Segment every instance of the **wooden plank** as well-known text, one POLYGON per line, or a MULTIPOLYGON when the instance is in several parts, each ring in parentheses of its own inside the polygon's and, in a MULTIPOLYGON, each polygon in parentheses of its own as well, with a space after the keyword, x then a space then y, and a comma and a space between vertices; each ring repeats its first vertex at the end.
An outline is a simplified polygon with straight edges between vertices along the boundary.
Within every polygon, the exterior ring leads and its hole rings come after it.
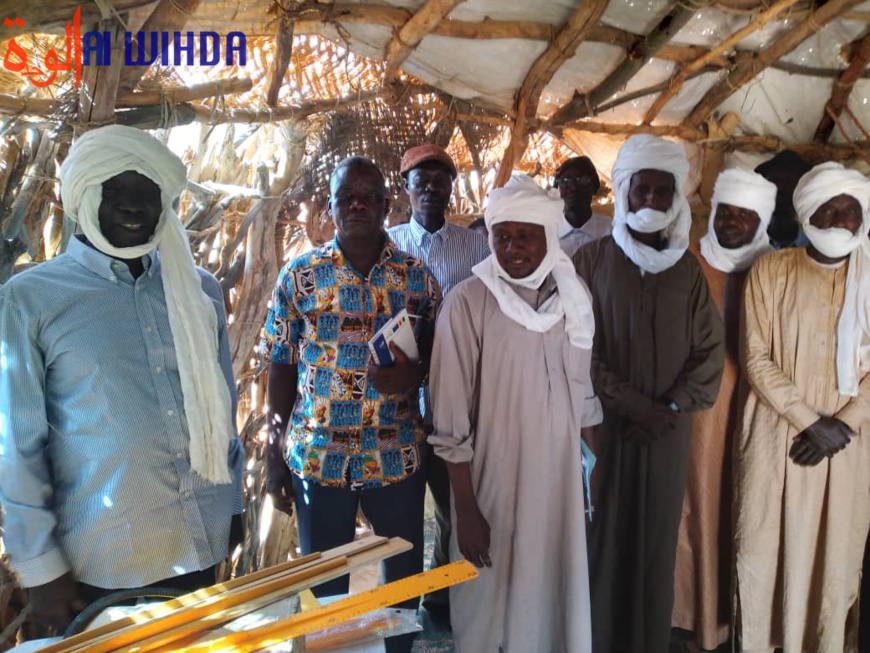
POLYGON ((164 90, 131 92, 121 93, 118 97, 116 106, 120 108, 138 107, 160 105, 164 103, 175 104, 205 99, 214 96, 240 94, 250 91, 254 86, 251 78, 244 77, 242 78, 231 78, 198 84, 185 87, 177 87, 164 90))
POLYGON ((323 553, 315 553, 235 579, 203 589, 163 603, 142 611, 134 617, 127 617, 84 632, 42 649, 39 653, 59 653, 68 651, 89 650, 87 647, 93 642, 136 625, 144 620, 161 619, 184 609, 207 602, 227 591, 231 591, 243 587, 247 584, 260 582, 293 571, 309 570, 318 564, 344 558, 351 558, 386 544, 387 538, 374 536, 359 540, 323 553))
POLYGON ((434 29, 457 5, 461 4, 465 0, 427 0, 408 21, 404 23, 386 46, 384 57, 386 67, 383 80, 387 82, 394 77, 404 62, 424 37, 434 29))
POLYGON ((851 55, 848 67, 842 72, 834 83, 830 99, 826 102, 825 110, 815 132, 813 140, 818 143, 824 143, 828 141, 835 126, 835 118, 839 117, 847 103, 856 82, 864 71, 870 61, 870 32, 856 43, 850 51, 851 55))
POLYGON ((770 65, 796 48, 810 36, 860 2, 862 0, 829 0, 792 29, 778 38, 763 51, 750 59, 739 62, 713 87, 709 90, 684 121, 684 125, 691 126, 701 125, 708 116, 728 98, 770 65))
POLYGON ((737 45, 742 40, 761 29, 771 21, 779 17, 781 13, 793 6, 798 0, 780 0, 759 14, 751 17, 749 23, 742 28, 734 32, 721 43, 697 59, 682 68, 669 82, 667 90, 661 93, 647 112, 643 120, 643 124, 650 124, 668 102, 680 92, 685 82, 693 73, 706 67, 718 57, 725 54, 737 45))
POLYGON ((480 574, 470 562, 463 560, 402 579, 377 588, 356 594, 327 605, 282 619, 258 628, 231 634, 221 638, 207 641, 181 649, 186 653, 204 653, 216 651, 232 651, 238 653, 251 653, 308 634, 343 623, 349 619, 428 593, 477 578, 480 574))
MULTIPOLYGON (((345 565, 322 571, 299 582, 284 581, 284 586, 278 586, 276 581, 256 589, 256 594, 253 599, 235 606, 206 614, 200 619, 192 621, 171 630, 167 630, 146 639, 137 639, 134 650, 138 653, 144 653, 150 651, 160 651, 171 653, 179 649, 178 642, 190 640, 207 632, 298 592, 348 574, 355 570, 405 552, 413 548, 410 543, 399 538, 392 538, 388 542, 348 558, 345 565)), ((133 653, 126 647, 116 647, 110 650, 114 653, 133 653)))
MULTIPOLYGON (((173 33, 182 29, 195 12, 202 0, 160 0, 139 31, 147 33, 152 32, 164 32, 173 33)), ((120 87, 126 90, 131 90, 136 86, 144 74, 149 70, 150 66, 126 66, 120 80, 120 87)), ((151 42, 149 37, 142 45, 147 58, 151 56, 151 42)))

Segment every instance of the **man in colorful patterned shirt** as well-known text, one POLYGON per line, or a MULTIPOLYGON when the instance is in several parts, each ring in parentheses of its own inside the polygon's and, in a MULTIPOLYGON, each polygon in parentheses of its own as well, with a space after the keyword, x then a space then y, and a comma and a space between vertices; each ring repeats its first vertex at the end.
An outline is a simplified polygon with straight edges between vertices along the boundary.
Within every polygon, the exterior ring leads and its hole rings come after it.
MULTIPOLYGON (((291 261, 280 273, 267 318, 263 348, 270 362, 268 392, 270 425, 266 466, 266 486, 276 508, 290 514, 295 497, 300 546, 303 554, 339 546, 354 540, 356 511, 360 505, 377 535, 403 538, 413 543, 413 550, 383 562, 383 576, 386 583, 423 571, 424 432, 416 394, 427 373, 436 312, 441 299, 440 287, 423 263, 396 248, 383 231, 389 202, 382 173, 373 162, 355 156, 341 162, 331 177, 328 210, 336 226, 336 239, 291 261), (413 362, 398 348, 393 348, 395 363, 388 368, 371 364, 367 341, 395 314, 403 308, 412 316, 421 360, 413 362)), ((314 588, 319 596, 348 592, 348 576, 314 588)), ((410 651, 413 635, 387 640, 387 651, 410 651)), ((416 600, 401 605, 416 608, 416 600)))

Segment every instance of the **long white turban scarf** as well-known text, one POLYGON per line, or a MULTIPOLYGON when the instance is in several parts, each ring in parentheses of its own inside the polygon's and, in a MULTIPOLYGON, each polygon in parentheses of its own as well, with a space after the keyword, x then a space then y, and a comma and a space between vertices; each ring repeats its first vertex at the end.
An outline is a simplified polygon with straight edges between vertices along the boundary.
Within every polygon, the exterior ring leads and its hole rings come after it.
POLYGON ((185 230, 172 205, 186 185, 186 170, 180 159, 155 138, 135 128, 113 125, 87 132, 74 143, 60 170, 61 192, 65 213, 78 223, 92 245, 107 255, 127 259, 139 258, 157 248, 161 259, 161 274, 166 297, 169 320, 178 362, 181 386, 190 440, 190 457, 192 469, 211 483, 225 484, 231 481, 227 461, 229 438, 233 432, 230 394, 218 362, 218 322, 214 306, 202 289, 185 230), (100 230, 98 213, 102 200, 102 182, 126 171, 135 171, 154 181, 161 189, 162 210, 155 233, 147 243, 133 247, 117 248, 110 244, 100 230))
POLYGON ((721 172, 715 184, 707 232, 700 240, 701 253, 707 262, 714 268, 726 273, 741 272, 749 268, 760 255, 772 250, 767 231, 775 206, 777 187, 759 174, 751 171, 735 168, 721 172), (751 242, 744 246, 731 249, 722 247, 718 240, 714 227, 715 214, 720 203, 754 211, 760 219, 758 228, 751 242))
POLYGON ((843 395, 857 396, 861 373, 870 370, 870 242, 868 242, 870 198, 870 181, 857 171, 847 169, 838 163, 828 162, 815 167, 801 178, 794 192, 794 205, 805 232, 812 245, 820 252, 831 257, 849 256, 844 303, 838 323, 837 356, 838 391, 843 395), (841 194, 852 196, 857 200, 863 211, 862 227, 854 234, 845 229, 835 228, 821 230, 809 224, 810 218, 824 203, 841 194))
POLYGON ((564 318, 566 331, 571 345, 583 349, 592 348, 595 327, 590 291, 578 277, 571 261, 560 247, 558 234, 563 214, 564 202, 542 190, 528 175, 515 173, 504 187, 491 190, 484 217, 489 236, 491 255, 473 268, 473 272, 491 291, 505 315, 530 331, 546 332, 564 318), (547 244, 547 253, 538 268, 529 276, 519 279, 512 278, 499 264, 495 252, 493 225, 509 221, 540 225, 544 227, 547 244), (535 310, 517 294, 510 284, 537 290, 551 273, 559 291, 535 310))
POLYGON ((649 135, 643 134, 630 137, 621 147, 613 167, 611 176, 614 189, 614 216, 612 234, 616 243, 631 260, 646 273, 659 273, 675 265, 688 248, 691 223, 691 210, 683 191, 689 171, 689 164, 683 149, 679 144, 649 135), (635 214, 628 209, 628 193, 632 176, 639 171, 648 169, 659 170, 672 174, 675 181, 675 191, 672 205, 666 213, 645 209, 635 214), (667 246, 660 251, 639 242, 631 236, 628 227, 640 232, 649 233, 662 231, 667 246))

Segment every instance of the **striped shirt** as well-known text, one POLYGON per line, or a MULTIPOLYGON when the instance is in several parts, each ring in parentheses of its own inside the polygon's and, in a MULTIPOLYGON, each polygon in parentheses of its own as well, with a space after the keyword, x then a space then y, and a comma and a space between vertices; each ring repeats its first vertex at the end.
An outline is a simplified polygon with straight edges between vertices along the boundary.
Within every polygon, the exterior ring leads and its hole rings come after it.
POLYGON ((430 233, 413 219, 408 223, 396 226, 388 230, 388 235, 399 248, 424 262, 432 272, 441 287, 444 296, 458 283, 471 276, 472 267, 489 256, 490 252, 486 237, 476 232, 445 221, 444 225, 434 233, 430 233))
MULTIPOLYGON (((13 568, 26 588, 44 584, 71 570, 76 580, 103 588, 137 587, 212 566, 227 555, 231 515, 242 511, 241 478, 245 454, 236 434, 226 434, 232 484, 211 485, 190 470, 189 440, 176 358, 157 255, 143 257, 147 271, 135 280, 126 265, 73 238, 66 253, 12 278, 0 290, 0 495, 5 511, 4 541, 13 568)), ((221 289, 214 277, 200 269, 203 289, 213 302, 219 318, 220 363, 235 406, 235 393, 221 289)))

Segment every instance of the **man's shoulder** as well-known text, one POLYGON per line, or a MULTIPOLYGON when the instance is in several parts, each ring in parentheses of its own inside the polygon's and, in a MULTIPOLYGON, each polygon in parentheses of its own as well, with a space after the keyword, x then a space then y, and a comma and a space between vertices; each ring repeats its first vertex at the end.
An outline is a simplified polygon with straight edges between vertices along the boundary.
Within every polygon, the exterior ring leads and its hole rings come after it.
POLYGON ((54 285, 58 279, 67 279, 73 266, 77 265, 74 259, 65 253, 35 265, 14 275, 0 287, 0 297, 11 297, 20 293, 28 294, 39 291, 47 285, 54 285))
POLYGON ((781 274, 785 274, 786 270, 797 266, 808 258, 805 248, 787 248, 786 249, 774 250, 766 253, 759 257, 754 263, 750 271, 757 275, 772 275, 777 276, 781 274))
POLYGON ((477 231, 472 230, 460 225, 454 223, 448 222, 447 227, 451 236, 456 238, 466 247, 470 250, 478 251, 483 250, 489 251, 489 245, 488 238, 477 231))
POLYGON ((616 245, 612 235, 608 234, 599 238, 583 244, 577 250, 572 258, 575 263, 592 260, 597 261, 602 256, 611 251, 616 245))
POLYGON ((458 303, 472 305, 480 305, 484 297, 491 292, 480 278, 473 274, 455 285, 446 295, 444 299, 444 310, 449 310, 449 306, 458 303))
POLYGON ((223 291, 219 281, 211 272, 203 268, 197 266, 196 270, 199 276, 202 289, 209 297, 216 301, 223 301, 223 291))

